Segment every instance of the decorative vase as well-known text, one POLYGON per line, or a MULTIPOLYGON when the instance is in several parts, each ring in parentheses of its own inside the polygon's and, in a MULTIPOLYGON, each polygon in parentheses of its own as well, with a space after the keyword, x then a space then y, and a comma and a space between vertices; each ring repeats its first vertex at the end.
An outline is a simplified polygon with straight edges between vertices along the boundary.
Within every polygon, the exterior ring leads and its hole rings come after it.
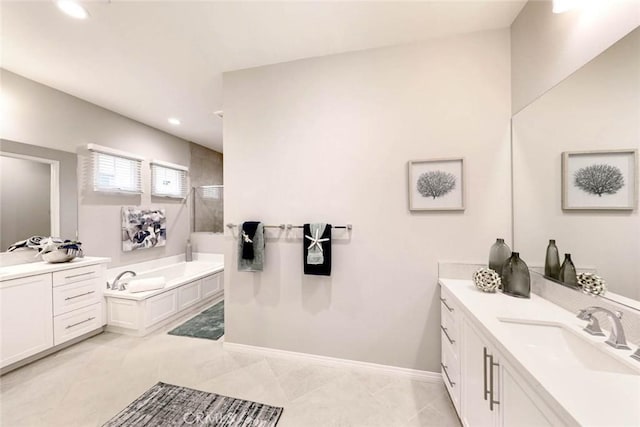
POLYGON ((577 282, 577 278, 576 269, 571 259, 571 254, 565 254, 565 258, 560 269, 559 276, 559 280, 564 283, 571 286, 576 287, 578 286, 577 282))
POLYGON ((519 252, 513 252, 511 256, 502 269, 502 277, 503 293, 511 296, 523 298, 530 298, 530 275, 528 267, 524 261, 519 256, 519 252))
POLYGON ((545 272, 545 276, 558 280, 560 272, 560 267, 559 254, 558 249, 555 243, 555 240, 551 239, 548 246, 546 251, 545 272))
POLYGON ((505 263, 509 258, 511 253, 511 249, 509 247, 502 238, 497 238, 495 243, 492 246, 490 250, 489 261, 489 268, 496 272, 498 275, 502 275, 502 270, 505 263))

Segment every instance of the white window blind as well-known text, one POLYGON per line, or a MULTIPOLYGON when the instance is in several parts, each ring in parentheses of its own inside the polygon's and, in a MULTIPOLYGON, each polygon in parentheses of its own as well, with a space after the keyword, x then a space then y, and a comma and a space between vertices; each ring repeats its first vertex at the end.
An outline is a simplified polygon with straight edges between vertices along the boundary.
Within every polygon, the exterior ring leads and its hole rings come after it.
POLYGON ((182 166, 153 160, 151 164, 151 194, 154 196, 178 198, 184 198, 187 194, 187 182, 188 168, 182 166))
POLYGON ((137 158, 133 155, 130 156, 124 153, 90 144, 89 146, 92 169, 92 181, 94 191, 103 192, 113 192, 139 194, 142 193, 141 168, 142 159, 137 158))
POLYGON ((214 199, 218 200, 222 198, 224 186, 222 185, 208 185, 200 187, 202 194, 202 199, 214 199))

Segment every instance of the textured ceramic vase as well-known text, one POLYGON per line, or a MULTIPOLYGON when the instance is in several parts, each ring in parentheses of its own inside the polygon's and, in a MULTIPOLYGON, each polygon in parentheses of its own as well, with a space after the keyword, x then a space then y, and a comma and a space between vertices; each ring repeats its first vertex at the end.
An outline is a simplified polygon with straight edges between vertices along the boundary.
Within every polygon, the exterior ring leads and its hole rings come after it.
POLYGON ((513 252, 511 256, 502 269, 502 277, 503 293, 511 296, 523 298, 530 298, 530 275, 528 267, 524 261, 519 256, 519 252, 513 252))
POLYGON ((502 269, 505 263, 509 258, 511 254, 511 250, 502 238, 497 238, 496 242, 492 246, 490 250, 489 261, 489 268, 491 269, 500 275, 502 274, 502 269))
POLYGON ((558 280, 559 279, 560 269, 559 253, 554 239, 550 240, 546 251, 545 272, 545 276, 558 280))
POLYGON ((559 276, 559 280, 564 283, 568 285, 576 287, 578 286, 577 282, 577 278, 576 269, 571 259, 571 254, 565 254, 565 258, 560 269, 559 276))

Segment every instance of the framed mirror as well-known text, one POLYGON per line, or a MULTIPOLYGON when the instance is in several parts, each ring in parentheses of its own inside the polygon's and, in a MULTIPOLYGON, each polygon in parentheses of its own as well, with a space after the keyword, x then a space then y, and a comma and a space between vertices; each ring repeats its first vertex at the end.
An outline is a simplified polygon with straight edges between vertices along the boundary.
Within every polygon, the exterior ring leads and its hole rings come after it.
POLYGON ((638 206, 637 152, 640 147, 640 27, 627 35, 597 57, 513 116, 512 127, 514 244, 532 267, 544 267, 547 244, 551 238, 556 240, 562 262, 564 253, 570 253, 578 270, 593 270, 606 281, 608 290, 604 296, 638 309, 640 298, 640 217, 638 206))
MULTIPOLYGON (((77 154, 0 139, 0 164, 1 184, 0 192, 1 202, 0 225, 0 252, 4 252, 11 244, 35 235, 50 236, 72 239, 77 237, 78 204, 77 199, 77 154)), ((3 264, 7 265, 8 261, 3 256, 3 264)))

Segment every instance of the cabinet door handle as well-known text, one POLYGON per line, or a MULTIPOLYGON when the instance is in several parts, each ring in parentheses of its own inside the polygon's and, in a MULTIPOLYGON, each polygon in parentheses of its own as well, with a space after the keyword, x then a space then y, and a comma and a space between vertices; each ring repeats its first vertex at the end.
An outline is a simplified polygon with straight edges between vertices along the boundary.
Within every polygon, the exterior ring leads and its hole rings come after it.
POLYGON ((486 347, 483 347, 483 382, 484 400, 486 401, 489 394, 489 391, 487 385, 487 360, 488 356, 487 349, 486 347))
POLYGON ((494 363, 493 355, 489 355, 490 365, 490 393, 489 391, 490 397, 489 402, 490 406, 490 410, 493 411, 494 409, 494 405, 500 403, 499 401, 494 399, 494 367, 496 367, 500 365, 498 363, 494 363))
POLYGON ((445 298, 441 297, 440 298, 440 299, 443 304, 448 310, 450 312, 454 312, 454 309, 448 305, 445 298))
POLYGON ((455 340, 451 339, 451 338, 448 333, 446 328, 441 325, 441 329, 444 334, 450 343, 450 344, 454 344, 455 342, 455 340))
POLYGON ((65 300, 66 301, 80 297, 84 296, 89 295, 95 292, 96 291, 91 291, 81 294, 70 297, 66 297, 65 300))
POLYGON ((453 387, 455 386, 455 382, 452 382, 448 373, 447 366, 445 365, 441 362, 441 366, 446 377, 451 387, 453 387))
POLYGON ((91 271, 89 272, 81 273, 73 275, 65 276, 65 279, 70 279, 83 276, 90 275, 95 273, 95 271, 91 271))
POLYGON ((87 319, 76 323, 74 324, 69 325, 65 327, 65 329, 69 329, 79 325, 90 321, 95 319, 95 317, 91 317, 87 319))

